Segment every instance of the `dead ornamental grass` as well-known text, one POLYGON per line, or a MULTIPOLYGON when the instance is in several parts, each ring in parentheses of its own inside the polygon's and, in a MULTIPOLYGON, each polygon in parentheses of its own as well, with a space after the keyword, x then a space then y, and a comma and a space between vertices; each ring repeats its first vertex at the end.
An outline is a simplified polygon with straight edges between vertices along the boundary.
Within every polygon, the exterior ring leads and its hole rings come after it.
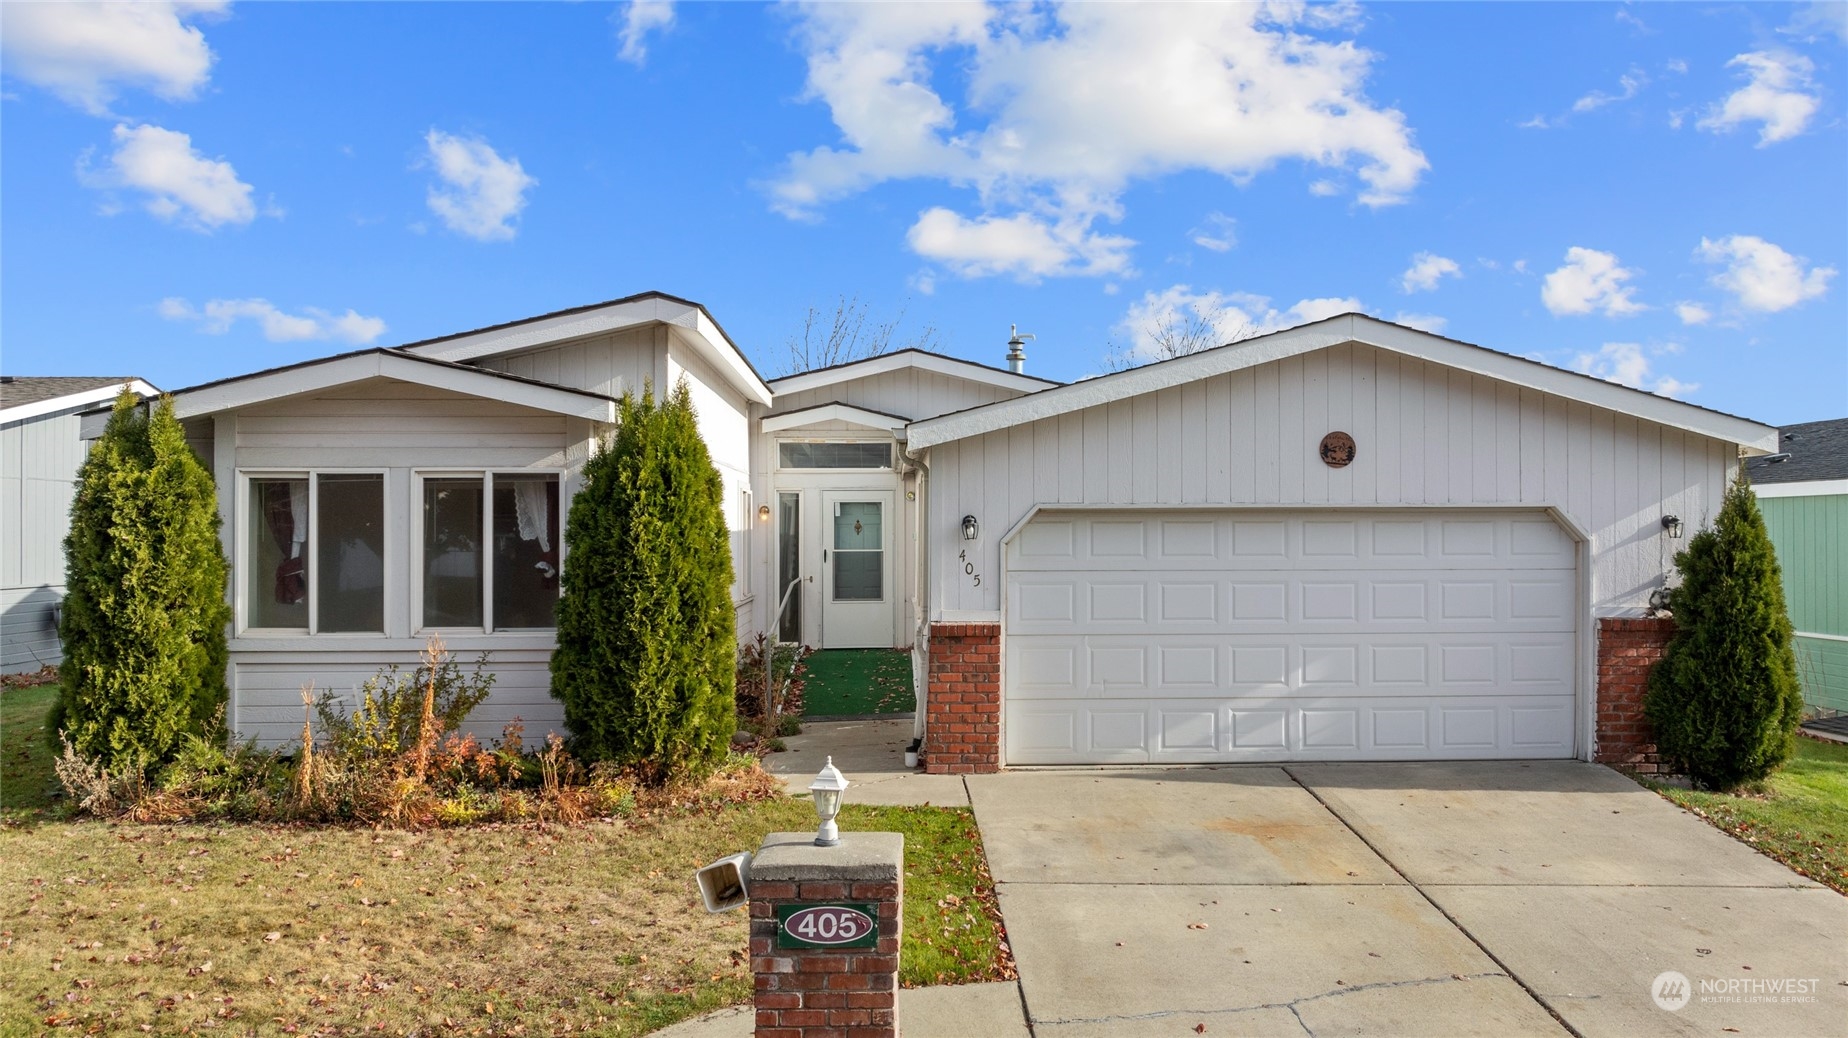
POLYGON ((641 823, 599 822, 570 827, 511 826, 419 831, 239 826, 46 825, 0 832, 0 1033, 38 1033, 49 1024, 110 1033, 418 1033, 639 1034, 668 1021, 749 998, 744 914, 706 915, 698 906, 690 870, 726 852, 755 847, 765 831, 812 824, 812 808, 792 799, 641 823))

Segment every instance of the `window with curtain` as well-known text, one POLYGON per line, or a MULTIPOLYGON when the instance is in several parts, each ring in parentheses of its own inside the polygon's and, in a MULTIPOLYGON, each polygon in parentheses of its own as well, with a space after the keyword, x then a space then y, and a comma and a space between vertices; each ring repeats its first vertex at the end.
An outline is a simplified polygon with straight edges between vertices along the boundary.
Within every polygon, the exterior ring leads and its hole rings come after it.
POLYGON ((555 474, 493 473, 482 476, 427 478, 423 480, 422 627, 468 627, 495 630, 554 627, 558 589, 559 545, 559 483, 555 474))
POLYGON ((315 631, 331 633, 381 633, 384 629, 384 555, 383 474, 359 473, 251 478, 246 578, 247 628, 315 631))

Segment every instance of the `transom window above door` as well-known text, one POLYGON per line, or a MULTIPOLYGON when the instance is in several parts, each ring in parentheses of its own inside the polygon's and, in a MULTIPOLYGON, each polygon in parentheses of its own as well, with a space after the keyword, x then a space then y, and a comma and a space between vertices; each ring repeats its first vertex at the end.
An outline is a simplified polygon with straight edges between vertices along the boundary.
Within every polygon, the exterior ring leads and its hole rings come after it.
POLYGON ((888 442, 866 441, 781 441, 778 445, 779 467, 787 469, 891 469, 893 465, 892 444, 888 442))

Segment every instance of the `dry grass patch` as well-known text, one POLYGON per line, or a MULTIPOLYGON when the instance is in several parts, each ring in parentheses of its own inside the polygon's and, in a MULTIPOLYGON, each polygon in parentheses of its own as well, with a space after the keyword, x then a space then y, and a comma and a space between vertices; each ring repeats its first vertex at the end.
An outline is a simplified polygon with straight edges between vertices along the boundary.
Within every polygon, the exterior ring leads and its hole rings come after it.
MULTIPOLYGON (((87 1032, 360 1034, 641 1034, 675 1020, 750 998, 744 913, 709 916, 700 909, 691 871, 723 854, 756 847, 767 831, 812 827, 813 811, 805 801, 775 799, 726 808, 659 809, 637 821, 601 821, 578 826, 505 826, 419 831, 248 826, 147 826, 102 823, 50 824, 0 831, 0 1034, 37 1033, 50 1024, 87 1032)), ((984 876, 968 871, 973 825, 965 811, 858 808, 853 827, 907 829, 913 867, 961 857, 963 873, 910 883, 907 910, 909 934, 969 934, 947 967, 932 959, 931 980, 992 979, 1006 964, 997 926, 990 922, 984 939, 960 909, 963 900, 993 901, 984 876), (913 915, 948 890, 965 890, 952 920, 913 915)))

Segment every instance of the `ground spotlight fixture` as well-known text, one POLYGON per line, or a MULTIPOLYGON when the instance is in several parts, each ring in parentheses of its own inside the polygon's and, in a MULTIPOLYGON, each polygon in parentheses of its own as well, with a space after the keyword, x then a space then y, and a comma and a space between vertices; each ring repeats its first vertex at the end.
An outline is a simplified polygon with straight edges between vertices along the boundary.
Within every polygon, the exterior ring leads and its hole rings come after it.
POLYGON ((1683 534, 1683 522, 1680 517, 1670 514, 1662 517, 1661 526, 1668 534, 1671 539, 1680 539, 1683 534))
POLYGON ((977 539, 979 532, 979 523, 974 515, 965 515, 961 521, 962 536, 964 540, 972 541, 977 539))

